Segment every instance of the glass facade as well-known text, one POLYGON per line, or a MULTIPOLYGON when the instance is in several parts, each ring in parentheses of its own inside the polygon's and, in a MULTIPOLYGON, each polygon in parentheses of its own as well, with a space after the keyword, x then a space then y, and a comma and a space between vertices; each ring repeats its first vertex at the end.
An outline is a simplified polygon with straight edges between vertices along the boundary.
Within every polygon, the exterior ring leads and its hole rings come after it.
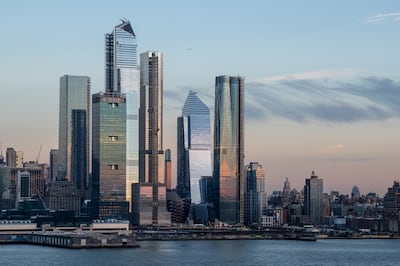
POLYGON ((105 56, 106 92, 111 93, 123 93, 126 97, 126 175, 125 179, 126 195, 126 200, 131 201, 131 184, 139 181, 139 113, 139 67, 137 61, 137 51, 136 36, 129 21, 122 21, 122 23, 116 26, 111 34, 106 34, 105 39, 105 56))
POLYGON ((72 116, 73 110, 81 110, 85 112, 86 116, 85 130, 81 131, 86 135, 81 137, 87 140, 86 145, 81 151, 85 154, 86 161, 84 167, 86 168, 81 170, 84 172, 83 178, 85 178, 84 183, 88 183, 87 179, 90 166, 90 140, 90 116, 90 78, 86 76, 77 76, 65 75, 60 78, 60 94, 59 117, 59 137, 58 170, 58 178, 65 178, 70 181, 76 179, 73 175, 72 170, 72 131, 73 125, 72 116))
POLYGON ((262 215, 262 209, 264 204, 267 204, 264 200, 266 195, 265 192, 265 174, 263 169, 261 165, 256 162, 253 162, 246 166, 246 187, 244 195, 244 222, 246 225, 257 224, 260 222, 260 215, 262 215))
POLYGON ((72 134, 71 165, 71 172, 72 180, 75 184, 78 189, 85 190, 87 189, 87 177, 88 160, 86 151, 88 139, 87 141, 86 110, 72 110, 72 134))
POLYGON ((195 92, 190 91, 187 97, 182 110, 182 117, 178 117, 178 143, 177 148, 178 155, 177 188, 179 195, 183 198, 190 199, 192 204, 201 204, 200 179, 204 176, 211 176, 212 172, 211 159, 211 139, 210 116, 209 108, 199 99, 195 92))
MULTIPOLYGON (((92 129, 93 135, 92 142, 93 151, 92 186, 92 199, 95 209, 98 210, 100 201, 116 201, 121 202, 126 200, 126 145, 126 101, 124 95, 109 93, 99 93, 93 95, 93 118, 92 129)), ((102 215, 97 212, 97 217, 102 215)))
POLYGON ((244 191, 245 187, 244 168, 244 80, 242 77, 216 76, 215 97, 214 139, 214 168, 213 172, 214 188, 214 204, 217 216, 221 221, 231 224, 244 223, 244 191))

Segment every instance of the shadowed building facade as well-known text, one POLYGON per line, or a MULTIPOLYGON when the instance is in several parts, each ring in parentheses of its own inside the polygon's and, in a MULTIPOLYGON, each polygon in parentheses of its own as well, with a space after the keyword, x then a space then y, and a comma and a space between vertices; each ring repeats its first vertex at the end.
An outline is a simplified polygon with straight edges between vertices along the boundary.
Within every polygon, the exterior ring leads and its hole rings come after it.
POLYGON ((244 191, 245 187, 244 164, 244 78, 240 77, 222 76, 216 77, 215 94, 214 138, 214 168, 213 172, 214 192, 214 204, 217 218, 226 223, 233 224, 244 223, 244 191))
POLYGON ((58 178, 65 178, 70 181, 75 181, 79 179, 80 186, 86 187, 88 181, 90 150, 90 143, 89 139, 90 133, 90 78, 86 76, 79 76, 65 75, 60 78, 60 96, 59 119, 59 135, 58 168, 58 178), (73 165, 76 166, 77 161, 73 162, 73 155, 74 151, 72 146, 79 147, 79 151, 75 150, 75 156, 80 156, 80 158, 74 157, 85 162, 79 162, 80 169, 78 173, 73 171, 73 165), (75 140, 73 137, 74 123, 76 123, 75 132, 75 140), (77 119, 85 119, 84 123, 79 123, 77 119), (72 116, 75 111, 75 117, 72 116), (84 143, 85 146, 79 146, 84 143), (80 155, 76 154, 78 151, 80 155), (80 176, 75 176, 77 174, 80 176))

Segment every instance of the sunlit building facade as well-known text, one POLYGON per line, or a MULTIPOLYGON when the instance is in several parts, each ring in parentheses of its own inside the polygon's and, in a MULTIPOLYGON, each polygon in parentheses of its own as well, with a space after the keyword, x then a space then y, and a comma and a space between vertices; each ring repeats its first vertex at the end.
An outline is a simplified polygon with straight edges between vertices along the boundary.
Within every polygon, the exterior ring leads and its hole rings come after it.
POLYGON ((74 177, 72 172, 73 136, 73 111, 80 111, 81 118, 85 116, 84 128, 75 128, 75 132, 80 131, 84 136, 75 135, 76 139, 81 137, 81 140, 85 140, 85 147, 80 147, 80 153, 85 153, 81 159, 85 160, 82 171, 79 172, 83 174, 79 179, 83 178, 81 182, 85 184, 85 187, 88 182, 87 178, 89 173, 90 147, 90 140, 89 142, 90 133, 90 78, 86 76, 79 76, 65 75, 60 78, 60 93, 59 116, 59 130, 58 175, 59 178, 65 178, 70 181, 76 180, 79 177, 74 177))
POLYGON ((105 35, 105 87, 107 93, 120 94, 124 94, 126 98, 126 114, 125 118, 126 140, 126 175, 125 180, 126 194, 126 200, 131 203, 131 184, 139 182, 139 93, 139 68, 137 58, 137 51, 136 36, 129 21, 123 20, 121 24, 115 26, 113 32, 105 35))
POLYGON ((214 136, 214 162, 213 166, 214 198, 214 205, 216 212, 217 218, 223 222, 231 224, 244 223, 244 191, 245 187, 244 164, 244 77, 219 76, 216 77, 215 96, 214 136))
POLYGON ((169 190, 173 189, 172 188, 172 164, 171 155, 171 151, 170 149, 166 149, 165 154, 165 180, 166 188, 169 190))
POLYGON ((312 171, 311 177, 306 180, 304 188, 304 214, 311 218, 311 223, 318 225, 322 223, 323 213, 323 179, 318 178, 314 171, 312 171))
POLYGON ((178 118, 177 151, 178 162, 177 181, 177 186, 178 193, 182 198, 189 199, 192 204, 201 204, 201 199, 200 181, 203 176, 212 176, 211 154, 212 144, 211 139, 210 116, 209 108, 200 100, 195 92, 190 91, 187 97, 182 110, 182 116, 178 118))

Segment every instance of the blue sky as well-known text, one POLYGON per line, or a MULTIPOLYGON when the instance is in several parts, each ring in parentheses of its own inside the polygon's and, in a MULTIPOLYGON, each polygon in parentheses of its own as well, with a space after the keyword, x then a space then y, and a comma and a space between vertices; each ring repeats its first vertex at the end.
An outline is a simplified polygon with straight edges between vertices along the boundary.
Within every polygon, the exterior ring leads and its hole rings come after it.
POLYGON ((130 20, 137 35, 138 51, 158 50, 164 53, 165 122, 165 148, 170 147, 174 150, 176 121, 184 102, 187 92, 191 89, 199 92, 199 96, 213 109, 214 77, 221 74, 242 75, 246 78, 246 162, 257 161, 263 164, 267 175, 267 190, 281 189, 285 176, 289 177, 293 187, 300 188, 313 169, 325 180, 325 191, 336 189, 349 194, 352 186, 358 184, 363 194, 373 190, 383 194, 394 179, 399 179, 398 159, 400 155, 400 142, 398 136, 400 132, 400 76, 400 3, 395 1, 235 1, 105 1, 8 1, 2 4, 0 11, 1 38, 0 47, 0 102, 2 117, 0 137, 4 149, 11 146, 24 151, 26 160, 33 160, 43 143, 41 159, 48 162, 48 149, 57 147, 59 77, 65 74, 89 75, 92 80, 92 94, 104 89, 104 34, 108 32, 124 17, 130 20))

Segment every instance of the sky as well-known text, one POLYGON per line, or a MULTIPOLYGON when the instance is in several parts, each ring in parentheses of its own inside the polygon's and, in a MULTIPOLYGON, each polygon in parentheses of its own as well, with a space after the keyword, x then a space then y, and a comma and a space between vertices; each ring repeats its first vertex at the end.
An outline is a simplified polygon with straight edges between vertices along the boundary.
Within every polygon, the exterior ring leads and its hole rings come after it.
POLYGON ((373 191, 383 195, 400 175, 400 34, 400 1, 306 1, 111 1, 16 1, 3 2, 0 11, 0 110, 1 114, 0 137, 4 152, 7 146, 24 151, 24 160, 35 160, 42 145, 39 161, 49 162, 49 149, 58 147, 59 78, 66 74, 91 76, 92 94, 104 90, 104 34, 112 31, 122 18, 130 19, 137 36, 138 54, 151 49, 164 53, 164 148, 171 148, 174 160, 176 153, 176 118, 180 115, 187 93, 192 89, 213 110, 214 103, 215 77, 223 74, 244 76, 245 81, 245 163, 258 161, 266 171, 268 193, 282 189, 285 177, 289 178, 292 188, 301 189, 313 170, 324 180, 324 191, 338 190, 348 195, 356 184, 363 194, 373 191))

